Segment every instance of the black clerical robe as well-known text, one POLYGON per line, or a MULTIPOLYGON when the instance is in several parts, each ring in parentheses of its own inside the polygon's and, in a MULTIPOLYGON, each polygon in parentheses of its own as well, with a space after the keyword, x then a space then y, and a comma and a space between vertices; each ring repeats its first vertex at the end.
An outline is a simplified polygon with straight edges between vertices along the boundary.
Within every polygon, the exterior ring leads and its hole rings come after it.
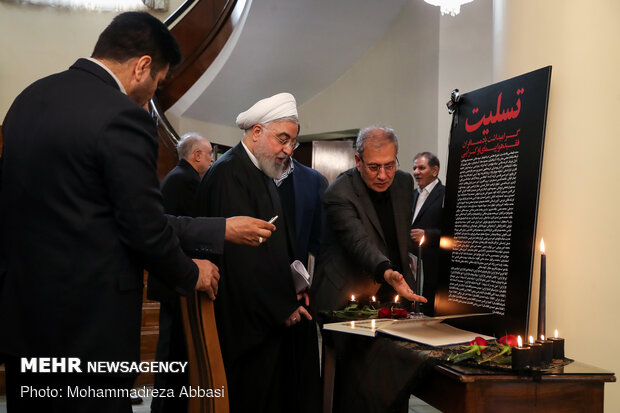
POLYGON ((285 321, 299 305, 297 301, 290 270, 289 254, 291 247, 287 237, 286 221, 275 184, 252 163, 241 142, 218 160, 211 168, 199 187, 197 195, 197 215, 229 217, 244 215, 268 220, 277 214, 276 230, 268 240, 257 247, 226 243, 223 256, 218 262, 221 275, 215 306, 218 330, 227 377, 231 411, 296 411, 296 389, 294 385, 294 366, 295 350, 291 340, 291 330, 284 326, 285 321))

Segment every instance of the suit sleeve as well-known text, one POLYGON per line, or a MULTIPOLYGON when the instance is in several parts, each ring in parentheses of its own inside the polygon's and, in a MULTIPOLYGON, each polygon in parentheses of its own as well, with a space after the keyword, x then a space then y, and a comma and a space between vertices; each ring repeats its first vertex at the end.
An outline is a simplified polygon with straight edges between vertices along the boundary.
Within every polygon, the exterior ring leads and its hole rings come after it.
POLYGON ((188 295, 193 292, 198 276, 198 268, 181 250, 180 241, 163 213, 162 199, 156 174, 157 146, 155 128, 146 111, 138 106, 115 114, 100 133, 96 149, 104 176, 104 183, 113 208, 114 218, 118 229, 121 242, 140 257, 146 270, 160 274, 170 274, 175 288, 181 294, 188 295))
POLYGON ((226 219, 221 217, 198 217, 194 218, 188 217, 179 217, 166 215, 169 223, 174 229, 176 234, 180 240, 182 249, 189 255, 195 257, 201 257, 207 254, 222 254, 224 249, 224 244, 226 223, 226 219))

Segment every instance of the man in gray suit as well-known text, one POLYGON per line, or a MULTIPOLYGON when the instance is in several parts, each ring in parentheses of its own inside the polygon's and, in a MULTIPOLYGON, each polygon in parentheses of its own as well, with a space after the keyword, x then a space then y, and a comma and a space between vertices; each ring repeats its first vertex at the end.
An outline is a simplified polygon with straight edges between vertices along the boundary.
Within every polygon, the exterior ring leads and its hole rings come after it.
POLYGON ((412 217, 413 181, 411 175, 398 169, 398 140, 392 128, 372 126, 359 131, 356 143, 356 166, 340 175, 325 191, 323 200, 326 218, 326 223, 312 293, 311 304, 315 310, 330 310, 342 308, 353 294, 363 300, 374 294, 383 301, 393 300, 396 293, 406 300, 427 302, 425 298, 413 293, 413 277, 408 262, 408 253, 410 244, 409 229, 412 217))

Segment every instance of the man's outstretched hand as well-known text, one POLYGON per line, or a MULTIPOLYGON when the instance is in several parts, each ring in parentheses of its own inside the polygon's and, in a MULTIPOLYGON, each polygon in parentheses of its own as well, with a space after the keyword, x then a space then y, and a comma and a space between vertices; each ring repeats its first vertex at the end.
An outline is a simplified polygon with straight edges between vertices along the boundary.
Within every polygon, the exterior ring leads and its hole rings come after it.
POLYGON ((406 299, 410 301, 419 301, 425 303, 427 302, 427 299, 422 296, 418 295, 414 293, 406 282, 403 275, 400 273, 391 269, 389 269, 384 272, 384 278, 394 289, 399 296, 406 299))

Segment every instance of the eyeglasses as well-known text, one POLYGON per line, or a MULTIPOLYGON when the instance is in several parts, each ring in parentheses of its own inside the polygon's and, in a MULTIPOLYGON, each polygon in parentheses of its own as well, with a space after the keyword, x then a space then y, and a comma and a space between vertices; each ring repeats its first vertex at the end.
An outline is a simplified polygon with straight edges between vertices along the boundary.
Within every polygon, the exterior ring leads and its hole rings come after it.
POLYGON ((362 158, 360 158, 361 162, 364 164, 368 171, 374 174, 378 174, 382 168, 386 174, 390 174, 394 172, 398 168, 399 164, 398 157, 393 161, 386 164, 378 164, 374 163, 366 164, 362 158))
POLYGON ((285 147, 290 147, 294 150, 298 148, 300 144, 300 143, 295 140, 297 139, 290 139, 288 140, 279 138, 279 137, 274 134, 275 135, 273 135, 278 142, 285 147))
MULTIPOLYGON (((273 137, 283 146, 292 148, 294 150, 298 148, 300 144, 301 143, 297 142, 295 138, 289 139, 282 139, 275 134, 276 133, 273 133, 273 137)), ((270 128, 264 128, 272 132, 273 132, 270 128)))

